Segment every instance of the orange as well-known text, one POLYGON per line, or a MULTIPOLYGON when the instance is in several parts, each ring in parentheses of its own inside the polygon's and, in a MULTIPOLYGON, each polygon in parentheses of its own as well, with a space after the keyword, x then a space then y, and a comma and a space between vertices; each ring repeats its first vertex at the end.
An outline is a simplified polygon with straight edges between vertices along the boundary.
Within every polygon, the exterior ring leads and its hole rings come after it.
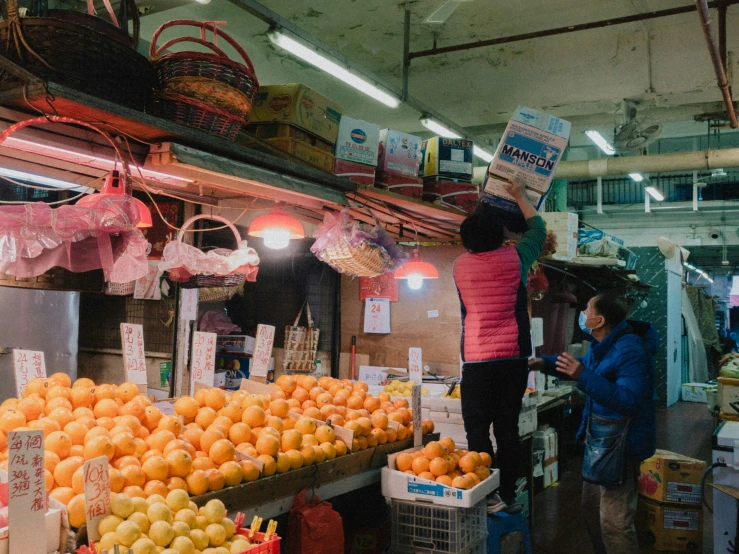
POLYGON ((376 413, 371 415, 371 423, 374 428, 385 429, 388 427, 388 416, 380 413, 376 413))
POLYGON ((277 386, 283 391, 287 394, 292 394, 296 390, 297 386, 297 382, 294 376, 287 375, 281 375, 276 381, 277 386))
POLYGON ((280 443, 279 439, 269 433, 265 433, 256 440, 255 448, 260 455, 268 455, 273 457, 277 456, 280 447, 280 443))
POLYGON ((188 490, 191 495, 201 495, 208 491, 209 487, 209 480, 206 472, 200 469, 196 469, 185 478, 188 490))
POLYGON ((122 493, 132 498, 138 497, 146 499, 146 495, 143 490, 141 486, 126 486, 122 491, 122 493))
POLYGON ((444 437, 439 440, 440 444, 446 448, 446 449, 449 453, 453 453, 455 451, 456 447, 455 443, 453 439, 449 437, 444 437))
POLYGON ((125 403, 129 402, 139 395, 139 391, 138 387, 135 383, 129 382, 125 382, 118 386, 117 395, 121 400, 125 403))
POLYGON ((213 409, 209 407, 202 407, 198 412, 195 418, 195 423, 199 425, 203 429, 207 429, 213 422, 217 417, 217 412, 213 409))
POLYGON ((169 477, 169 467, 168 463, 163 456, 152 456, 143 462, 141 467, 144 472, 147 481, 157 480, 164 481, 169 477))
POLYGON ((266 455, 260 455, 256 458, 264 464, 262 472, 262 476, 270 476, 275 474, 276 470, 276 462, 273 456, 266 455))
POLYGON ((166 498, 167 493, 168 494, 169 490, 164 482, 159 480, 149 480, 143 488, 144 493, 147 498, 154 495, 159 495, 166 498))
POLYGON ((346 443, 340 440, 337 440, 334 444, 337 453, 337 457, 343 456, 347 454, 348 449, 346 443))
POLYGON ((72 386, 71 378, 66 374, 62 372, 56 372, 49 377, 58 382, 60 386, 68 388, 72 386))
POLYGON ((453 478, 448 475, 441 475, 437 477, 436 478, 436 482, 443 485, 451 487, 453 483, 453 478))
POLYGON ((418 475, 419 478, 425 479, 430 481, 434 481, 436 480, 436 476, 432 473, 428 471, 425 471, 418 475))
POLYGON ((135 455, 136 451, 136 444, 135 439, 131 434, 125 433, 119 433, 113 437, 112 441, 115 451, 114 457, 118 458, 131 455, 135 455))
POLYGON ((180 489, 188 491, 187 484, 184 478, 180 477, 169 477, 165 483, 169 491, 170 490, 180 489))
POLYGON ((44 405, 42 400, 37 394, 32 397, 26 397, 19 401, 15 409, 23 414, 27 422, 38 419, 44 412, 44 405))
POLYGON ((72 479, 72 487, 76 495, 77 494, 84 494, 84 478, 83 465, 74 472, 72 479))
POLYGON ((241 422, 244 409, 239 401, 232 399, 225 404, 218 413, 220 417, 221 416, 229 419, 232 423, 241 422))
MULTIPOLYGON (((207 456, 202 457, 197 457, 193 459, 192 470, 204 470, 216 468, 214 462, 207 456)), ((202 454, 202 452, 199 453, 202 454)))
POLYGON ((407 453, 401 453, 396 457, 395 462, 396 469, 400 471, 406 471, 411 469, 412 465, 413 459, 411 455, 407 453))
POLYGON ((131 401, 124 404, 119 407, 119 413, 122 415, 132 416, 136 418, 139 422, 144 420, 146 415, 145 407, 139 402, 131 401))
POLYGON ((96 421, 97 426, 99 426, 103 427, 108 430, 111 430, 115 425, 115 424, 114 420, 110 417, 99 417, 96 421))
POLYGON ((197 402, 194 398, 187 396, 182 396, 175 401, 174 406, 175 413, 183 416, 185 420, 192 421, 194 420, 200 408, 197 402))
POLYGON ((65 505, 67 505, 75 495, 74 490, 70 487, 57 487, 49 492, 49 496, 65 505))
POLYGON ((284 418, 287 417, 290 407, 287 401, 282 399, 275 399, 270 404, 270 410, 273 416, 276 416, 280 418, 284 418))
POLYGON ((26 425, 26 419, 24 415, 21 411, 13 410, 7 410, 0 415, 0 430, 6 433, 26 425))
POLYGON ((325 454, 326 460, 334 460, 337 455, 337 451, 332 443, 324 442, 319 445, 325 454))
POLYGON ((50 387, 45 396, 47 403, 53 399, 58 398, 62 398, 68 400, 70 399, 70 389, 58 385, 50 387))
POLYGON ((432 460, 443 456, 448 453, 448 452, 440 442, 435 441, 431 441, 424 447, 423 454, 427 459, 432 460))
POLYGON ((311 447, 314 451, 316 458, 316 463, 322 463, 326 460, 326 456, 325 452, 320 446, 314 445, 315 446, 311 446, 311 447))
POLYGON ((44 380, 40 378, 35 378, 30 380, 27 384, 23 394, 24 398, 32 394, 37 394, 41 397, 45 397, 44 384, 44 380))
POLYGON ((186 426, 182 434, 183 438, 187 440, 196 450, 200 450, 200 441, 201 437, 204 432, 197 424, 191 423, 186 426))
POLYGON ((408 428, 404 425, 399 425, 398 429, 397 430, 397 440, 400 441, 405 440, 408 436, 408 428))
POLYGON ((381 404, 380 400, 371 396, 365 398, 363 405, 364 409, 365 409, 371 413, 376 410, 380 408, 381 404))
POLYGON ((370 419, 367 417, 361 417, 356 420, 360 426, 363 436, 368 436, 372 429, 372 425, 370 419))
POLYGON ((134 486, 143 487, 146 481, 146 476, 142 468, 142 467, 131 464, 124 467, 120 468, 121 474, 124 480, 124 487, 134 486))
POLYGON ((293 429, 284 432, 281 437, 281 447, 283 452, 293 449, 298 449, 301 447, 303 438, 302 434, 298 431, 293 429))
POLYGON ((78 528, 86 522, 86 518, 85 499, 84 494, 77 494, 68 502, 67 507, 69 523, 72 527, 78 528))
POLYGON ((209 482, 209 490, 214 491, 221 490, 225 485, 225 479, 223 474, 217 469, 210 469, 205 472, 209 482))
POLYGON ((465 474, 465 476, 470 482, 472 488, 480 483, 480 479, 478 475, 476 473, 472 472, 473 473, 469 473, 465 474))
POLYGON ((316 463, 316 451, 312 445, 306 445, 299 448, 299 449, 303 459, 303 465, 306 466, 312 465, 316 463))
POLYGON ((207 392, 207 388, 200 388, 195 392, 194 397, 194 398, 198 403, 201 408, 205 406, 205 396, 207 392))
POLYGON ((158 430, 150 435, 145 441, 147 445, 150 449, 155 449, 163 451, 167 444, 171 441, 177 439, 174 433, 168 430, 158 430))
POLYGON ((49 418, 58 422, 61 428, 64 428, 70 422, 74 421, 74 417, 72 414, 71 409, 67 409, 66 407, 60 407, 52 410, 48 415, 49 418))
POLYGON ((219 428, 226 436, 230 428, 233 424, 232 420, 226 417, 222 416, 217 416, 215 420, 211 423, 210 427, 219 428))
MULTIPOLYGON (((73 415, 76 421, 82 418, 92 418, 93 422, 95 420, 94 411, 89 407, 76 407, 73 411, 73 415)), ((78 389, 72 389, 74 391, 78 389)))
POLYGON ((395 429, 388 427, 390 428, 388 428, 384 430, 386 434, 387 438, 387 442, 391 443, 396 441, 397 439, 397 432, 395 429))
POLYGON ((95 426, 86 433, 84 440, 87 441, 91 440, 93 437, 102 436, 106 437, 111 438, 110 432, 104 427, 100 426, 95 426))
POLYGON ((327 417, 326 422, 333 426, 337 426, 342 427, 346 424, 345 418, 338 414, 334 414, 327 417))
POLYGON ((310 395, 303 387, 297 387, 291 395, 291 398, 296 400, 302 405, 305 401, 310 400, 310 395))
POLYGON ((44 447, 45 449, 54 453, 61 459, 65 458, 69 455, 72 445, 72 441, 70 437, 67 433, 60 431, 54 431, 45 438, 44 447))
POLYGON ((228 436, 229 440, 235 444, 233 445, 238 445, 249 441, 251 433, 251 428, 246 424, 242 422, 237 422, 229 429, 228 436))
POLYGON ((290 459, 288 455, 280 452, 277 456, 276 462, 277 466, 276 470, 277 474, 281 474, 291 470, 290 459))
POLYGON ((53 489, 55 485, 53 474, 48 470, 44 470, 45 480, 45 488, 47 492, 53 489))
POLYGON ((157 429, 160 431, 164 430, 173 433, 175 437, 180 435, 182 431, 182 424, 177 416, 171 415, 167 415, 162 417, 158 424, 157 429))
POLYGON ((357 410, 363 407, 364 402, 362 398, 356 395, 351 395, 347 400, 347 408, 357 410))
POLYGON ((434 474, 435 477, 438 477, 442 475, 446 475, 448 471, 448 465, 445 459, 440 457, 432 459, 429 465, 429 471, 434 474))
POLYGON ((152 457, 158 456, 163 457, 163 455, 162 451, 155 449, 147 449, 145 453, 139 458, 139 460, 143 467, 143 463, 147 460, 152 457))
POLYGON ((448 454, 443 457, 447 464, 448 469, 447 472, 454 471, 452 470, 456 469, 457 459, 453 456, 449 454, 448 454))
POLYGON ((226 439, 221 439, 214 443, 209 450, 209 456, 214 463, 219 466, 233 460, 235 453, 235 449, 232 443, 226 439))
POLYGON ((390 397, 389 393, 381 392, 377 395, 377 399, 382 403, 384 403, 390 401, 390 397))
POLYGON ((466 455, 470 456, 475 463, 476 466, 480 466, 483 465, 482 459, 479 453, 477 452, 471 451, 466 455))
POLYGON ((166 457, 171 451, 179 449, 187 451, 191 457, 195 456, 196 452, 195 448, 187 441, 182 439, 178 439, 169 442, 166 446, 163 451, 163 456, 166 457))
POLYGON ((272 401, 278 399, 282 399, 287 400, 287 395, 284 391, 280 390, 275 390, 271 393, 270 397, 270 401, 272 401))
POLYGON ((291 470, 295 470, 303 467, 304 463, 304 458, 302 454, 299 450, 295 449, 291 449, 284 453, 288 458, 291 470))
POLYGON ((107 384, 103 384, 96 387, 94 391, 94 401, 97 403, 105 399, 114 399, 117 395, 117 388, 115 385, 107 384))
POLYGON ((242 422, 250 426, 252 429, 263 425, 265 421, 265 416, 264 409, 258 406, 253 405, 246 408, 243 413, 242 418, 242 422))
POLYGON ((134 456, 127 456, 117 459, 113 462, 113 466, 117 469, 122 470, 128 466, 134 466, 140 468, 141 464, 140 460, 134 456))
POLYGON ((482 463, 485 467, 490 467, 492 464, 492 459, 490 455, 486 452, 481 452, 480 455, 482 463))
POLYGON ((73 382, 72 388, 76 388, 80 387, 89 388, 95 387, 95 383, 90 379, 88 378, 79 378, 73 382))
POLYGON ((475 470, 474 472, 480 481, 484 481, 486 479, 490 476, 490 471, 487 467, 483 466, 478 466, 475 470))
POLYGON ((327 442, 332 443, 335 441, 335 435, 334 431, 332 427, 328 425, 321 425, 316 428, 314 435, 319 443, 327 442))
POLYGON ((243 481, 250 482, 258 479, 260 474, 257 465, 250 461, 246 460, 240 462, 240 466, 242 470, 243 477, 243 481))
POLYGON ((243 479, 243 471, 240 464, 235 461, 228 461, 219 466, 219 471, 223 474, 226 486, 234 486, 240 484, 243 479))
POLYGON ((172 450, 165 458, 169 466, 169 475, 175 477, 185 477, 190 472, 192 465, 192 457, 186 450, 172 450))
POLYGON ((118 424, 128 428, 136 436, 141 430, 145 428, 137 417, 133 415, 124 415, 119 416, 118 420, 118 424))
POLYGON ((465 474, 474 472, 477 465, 474 458, 469 454, 459 458, 458 465, 461 471, 465 474))
POLYGON ((382 445, 386 444, 388 442, 388 438, 387 433, 382 429, 376 428, 371 430, 371 436, 375 437, 377 441, 377 444, 382 445))
POLYGON ((44 450, 44 468, 52 472, 58 463, 61 461, 59 456, 56 453, 49 450, 44 450))
POLYGON ((430 461, 426 458, 422 456, 419 456, 414 459, 412 463, 412 470, 418 475, 429 470, 430 465, 430 461))
POLYGON ((72 445, 69 456, 72 457, 77 456, 84 457, 84 446, 82 445, 72 445))
POLYGON ((205 405, 211 408, 216 411, 220 409, 225 405, 226 401, 226 397, 225 392, 221 389, 216 387, 207 389, 205 396, 205 405))
POLYGON ((145 414, 144 418, 143 423, 149 431, 153 431, 157 426, 160 420, 164 416, 161 412, 157 407, 153 406, 149 406, 145 408, 145 414))
POLYGON ((72 487, 73 483, 73 478, 75 471, 83 466, 85 460, 81 457, 70 457, 57 464, 53 472, 54 480, 59 486, 66 487, 72 487))
POLYGON ((208 428, 200 437, 200 449, 207 454, 209 454, 211 448, 214 443, 220 440, 225 439, 224 433, 220 430, 216 428, 208 428))
POLYGON ((311 419, 307 417, 300 417, 296 422, 294 428, 299 431, 304 435, 309 434, 313 434, 316 429, 316 423, 311 419))
POLYGON ((89 460, 102 456, 107 456, 108 461, 112 461, 115 454, 116 450, 112 442, 108 437, 102 436, 97 436, 88 441, 84 445, 84 459, 89 460))
POLYGON ((117 403, 113 399, 108 398, 100 400, 96 403, 93 409, 94 414, 96 418, 109 417, 111 418, 117 416, 119 413, 119 408, 117 403))
POLYGON ((120 493, 124 486, 124 479, 122 474, 120 470, 111 467, 109 470, 109 475, 111 490, 111 492, 116 493, 120 493))
POLYGON ((429 420, 423 420, 422 423, 424 431, 423 434, 426 434, 433 433, 435 427, 433 421, 429 420))

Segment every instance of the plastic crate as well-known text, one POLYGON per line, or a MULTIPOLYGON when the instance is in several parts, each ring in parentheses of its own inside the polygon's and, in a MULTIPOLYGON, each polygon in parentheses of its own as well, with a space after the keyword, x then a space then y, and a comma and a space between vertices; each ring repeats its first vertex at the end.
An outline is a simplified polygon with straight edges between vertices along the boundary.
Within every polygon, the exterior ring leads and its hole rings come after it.
POLYGON ((468 554, 485 551, 485 542, 487 535, 487 509, 486 500, 484 499, 471 508, 460 508, 424 503, 392 500, 392 528, 391 551, 401 553, 452 554, 468 554))
MULTIPOLYGON (((264 542, 264 533, 257 532, 254 537, 248 540, 251 542, 252 546, 248 551, 249 554, 280 554, 280 544, 281 538, 275 534, 271 536, 268 541, 264 542)), ((249 528, 239 529, 237 533, 248 538, 249 532, 249 528)))

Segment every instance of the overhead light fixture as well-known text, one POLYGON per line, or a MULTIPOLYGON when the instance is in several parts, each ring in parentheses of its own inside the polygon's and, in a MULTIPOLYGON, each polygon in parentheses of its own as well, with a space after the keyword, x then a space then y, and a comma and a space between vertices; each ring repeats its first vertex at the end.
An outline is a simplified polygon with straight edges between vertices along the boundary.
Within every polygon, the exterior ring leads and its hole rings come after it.
POLYGON ((638 183, 643 181, 645 179, 644 178, 641 174, 637 173, 630 173, 629 176, 631 179, 638 183))
MULTIPOLYGON (((89 195, 79 200, 76 205, 78 206, 97 210, 101 212, 115 209, 108 206, 104 201, 111 196, 126 195, 125 188, 125 182, 121 180, 121 173, 117 170, 113 170, 108 176, 103 187, 99 193, 89 195)), ((151 212, 143 202, 138 199, 132 197, 139 211, 139 221, 137 225, 138 228, 151 228, 153 224, 151 212)))
POLYGON ((606 154, 611 155, 615 154, 615 150, 612 146, 598 131, 593 130, 589 130, 584 133, 606 154))
POLYGON ((463 137, 441 124, 429 118, 422 117, 419 122, 425 127, 437 135, 442 137, 458 139, 463 137))
POLYGON ((403 279, 408 281, 408 287, 416 291, 422 287, 424 279, 438 279, 438 272, 435 267, 431 264, 422 260, 419 249, 417 248, 410 254, 410 260, 397 269, 394 275, 395 279, 403 279))
POLYGON ((493 160, 493 155, 484 150, 475 144, 473 147, 473 154, 484 161, 484 162, 489 163, 493 160))
POLYGON ((270 31, 267 36, 274 44, 320 69, 343 81, 349 85, 389 107, 396 108, 400 105, 399 100, 344 67, 316 52, 310 48, 279 31, 270 31))
POLYGON ((664 196, 663 195, 659 190, 652 186, 647 186, 646 188, 645 186, 645 191, 655 200, 659 202, 663 201, 664 200, 664 196))
POLYGON ((95 192, 94 188, 84 186, 71 182, 38 175, 2 167, 0 167, 0 176, 2 176, 17 180, 30 182, 39 185, 47 186, 64 190, 79 192, 86 192, 90 193, 95 192))
POLYGON ((295 218, 289 215, 279 206, 275 206, 268 214, 261 215, 254 219, 249 227, 248 235, 260 238, 263 238, 265 246, 271 249, 282 249, 288 247, 290 239, 301 239, 305 237, 305 233, 302 224, 295 218))

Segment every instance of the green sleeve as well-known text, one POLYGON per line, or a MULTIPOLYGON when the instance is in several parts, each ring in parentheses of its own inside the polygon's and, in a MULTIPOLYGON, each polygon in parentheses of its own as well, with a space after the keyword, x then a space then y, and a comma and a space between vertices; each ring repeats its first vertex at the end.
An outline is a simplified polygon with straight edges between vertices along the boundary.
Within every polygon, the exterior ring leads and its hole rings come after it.
POLYGON ((526 285, 529 269, 539 256, 546 240, 547 232, 546 225, 541 217, 537 215, 527 220, 529 229, 525 232, 522 238, 515 247, 518 252, 521 262, 521 273, 523 283, 526 285))

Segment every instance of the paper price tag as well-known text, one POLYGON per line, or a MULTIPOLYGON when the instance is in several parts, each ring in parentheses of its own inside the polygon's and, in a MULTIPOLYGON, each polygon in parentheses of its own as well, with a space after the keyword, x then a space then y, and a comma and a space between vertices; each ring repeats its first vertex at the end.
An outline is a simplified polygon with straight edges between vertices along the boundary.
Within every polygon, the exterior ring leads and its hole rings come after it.
POLYGON ((17 398, 21 398, 29 381, 35 378, 47 378, 44 352, 38 351, 23 350, 15 349, 13 352, 13 357, 15 376, 17 394, 17 398))
POLYGON ((181 294, 180 307, 181 307, 180 314, 180 319, 185 320, 193 321, 197 320, 198 312, 199 289, 195 288, 190 289, 181 289, 180 296, 181 294))
POLYGON ((120 323, 120 328, 126 380, 134 383, 138 385, 147 385, 147 374, 144 343, 143 326, 139 324, 120 323))
POLYGON ((235 458, 239 461, 250 461, 255 464, 261 473, 264 468, 264 462, 258 459, 248 455, 240 451, 236 450, 235 453, 235 458))
POLYGON ((111 514, 111 491, 108 460, 105 455, 88 461, 83 466, 84 488, 88 542, 98 541, 101 537, 98 528, 99 522, 106 516, 111 514))
POLYGON ((414 446, 417 447, 422 445, 422 430, 421 407, 421 385, 414 385, 412 388, 412 400, 413 404, 412 409, 414 432, 414 446))
POLYGON ((421 348, 409 348, 409 377, 411 382, 420 385, 422 382, 423 375, 422 370, 423 367, 422 362, 422 352, 421 348))
POLYGON ((47 505, 47 499, 45 487, 44 444, 44 433, 40 431, 13 431, 8 434, 8 479, 9 511, 14 517, 8 519, 9 552, 47 552, 46 537, 44 532, 38 532, 45 528, 45 516, 47 505))
POLYGON ((214 387, 215 373, 215 366, 216 344, 217 335, 214 333, 208 333, 195 331, 193 337, 191 367, 191 389, 194 394, 196 382, 209 387, 214 387))
POLYGON ((259 324, 257 328, 256 340, 252 362, 250 369, 250 377, 255 377, 266 378, 269 368, 275 333, 275 326, 259 324))

